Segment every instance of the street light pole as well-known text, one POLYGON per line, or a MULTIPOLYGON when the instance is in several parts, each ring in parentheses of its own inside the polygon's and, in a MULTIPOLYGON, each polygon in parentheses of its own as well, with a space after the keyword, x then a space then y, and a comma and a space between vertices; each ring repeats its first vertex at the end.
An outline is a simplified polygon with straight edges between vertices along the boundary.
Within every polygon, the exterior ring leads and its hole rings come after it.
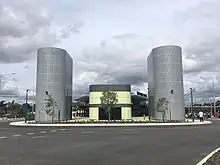
POLYGON ((28 99, 28 93, 29 89, 26 89, 26 101, 25 101, 27 105, 28 99))
POLYGON ((34 103, 35 97, 34 93, 35 95, 34 87, 33 89, 32 93, 33 91, 32 100, 32 112, 31 112, 33 116, 34 110, 34 105, 35 101, 34 103))
MULTIPOLYGON (((148 106, 146 103, 146 108, 148 109, 149 121, 151 121, 151 113, 149 105, 149 87, 146 89, 148 90, 147 94, 148 92, 147 96, 148 102, 148 106)), ((147 101, 146 100, 146 102, 147 102, 147 101)))
MULTIPOLYGON (((212 77, 212 92, 214 105, 213 110, 214 108, 214 117, 216 114, 216 108, 215 95, 215 88, 214 77, 212 77)), ((203 76, 202 78, 201 76, 200 78, 204 80, 203 76)), ((212 115, 212 111, 211 109, 211 113, 212 115)), ((211 105, 212 107, 212 104, 211 105)))
POLYGON ((202 98, 204 104, 205 102, 205 93, 204 89, 205 83, 205 79, 202 77, 199 78, 203 80, 202 85, 203 99, 202 98))
MULTIPOLYGON (((25 103, 26 111, 26 116, 25 119, 26 117, 25 121, 27 121, 27 117, 29 118, 30 117, 28 111, 28 93, 29 89, 26 89, 26 97, 25 101, 26 105, 25 103), (28 116, 27 115, 28 113, 28 116)), ((29 120, 29 119, 28 118, 28 120, 29 120)))
POLYGON ((194 123, 194 115, 193 102, 193 90, 194 89, 190 88, 191 98, 191 104, 192 116, 192 120, 194 123))
POLYGON ((213 90, 213 94, 214 108, 214 115, 216 115, 216 108, 215 95, 215 87, 214 78, 212 78, 212 84, 213 90))

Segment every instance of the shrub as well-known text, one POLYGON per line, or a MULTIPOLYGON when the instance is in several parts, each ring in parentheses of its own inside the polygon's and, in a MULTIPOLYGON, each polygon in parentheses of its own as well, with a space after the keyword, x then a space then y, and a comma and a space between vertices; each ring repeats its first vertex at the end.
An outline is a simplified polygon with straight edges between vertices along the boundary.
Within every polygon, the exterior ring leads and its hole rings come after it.
MULTIPOLYGON (((161 120, 162 121, 158 120, 147 121, 143 120, 73 120, 71 121, 54 121, 53 124, 63 123, 70 124, 104 124, 119 123, 123 124, 130 123, 165 123, 161 120)), ((52 122, 48 122, 42 121, 41 122, 29 121, 28 124, 35 124, 33 123, 42 124, 52 124, 52 122)), ((174 120, 172 121, 166 121, 166 123, 171 123, 184 122, 186 121, 180 121, 174 120)))

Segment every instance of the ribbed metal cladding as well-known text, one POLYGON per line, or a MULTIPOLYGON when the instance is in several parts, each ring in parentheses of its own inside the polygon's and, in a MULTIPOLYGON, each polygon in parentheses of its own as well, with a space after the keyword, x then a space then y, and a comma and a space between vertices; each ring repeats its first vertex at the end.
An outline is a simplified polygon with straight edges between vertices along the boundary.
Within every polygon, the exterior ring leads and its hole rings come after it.
POLYGON ((165 119, 172 120, 184 120, 185 116, 184 103, 183 77, 182 62, 182 51, 181 47, 173 45, 169 45, 167 46, 163 46, 155 48, 152 50, 148 58, 148 80, 149 108, 151 112, 152 118, 162 120, 162 113, 157 111, 156 107, 158 99, 164 97, 169 101, 168 106, 168 111, 166 111, 165 119), (171 90, 174 90, 172 95, 171 90))
POLYGON ((51 121, 52 117, 47 114, 45 110, 45 101, 46 95, 45 91, 52 95, 58 105, 54 111, 54 120, 58 120, 59 112, 60 110, 60 120, 64 120, 72 118, 71 117, 72 92, 72 77, 73 63, 72 59, 66 50, 52 47, 48 47, 44 48, 40 48, 37 52, 37 74, 36 97, 36 106, 35 121, 51 121))

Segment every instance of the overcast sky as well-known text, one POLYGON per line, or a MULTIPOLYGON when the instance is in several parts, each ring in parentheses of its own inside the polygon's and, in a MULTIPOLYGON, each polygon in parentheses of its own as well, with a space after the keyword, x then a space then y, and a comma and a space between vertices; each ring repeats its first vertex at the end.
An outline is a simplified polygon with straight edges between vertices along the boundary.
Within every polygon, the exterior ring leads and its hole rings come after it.
POLYGON ((63 48, 67 50, 74 60, 74 90, 73 95, 76 97, 88 91, 88 84, 105 83, 105 79, 110 83, 127 83, 132 85, 132 90, 139 90, 143 92, 147 92, 146 59, 153 47, 169 44, 175 44, 181 46, 183 50, 184 79, 185 93, 189 92, 190 87, 196 88, 196 92, 202 90, 202 84, 205 80, 205 90, 209 89, 211 85, 211 79, 214 78, 217 91, 220 86, 219 80, 220 58, 220 0, 192 0, 188 1, 182 0, 94 0, 19 0, 0 0, 0 74, 2 74, 1 82, 2 94, 14 95, 16 92, 23 96, 26 88, 34 89, 36 80, 36 52, 38 48, 48 46, 54 46, 63 48), (199 78, 204 76, 204 80, 199 78))

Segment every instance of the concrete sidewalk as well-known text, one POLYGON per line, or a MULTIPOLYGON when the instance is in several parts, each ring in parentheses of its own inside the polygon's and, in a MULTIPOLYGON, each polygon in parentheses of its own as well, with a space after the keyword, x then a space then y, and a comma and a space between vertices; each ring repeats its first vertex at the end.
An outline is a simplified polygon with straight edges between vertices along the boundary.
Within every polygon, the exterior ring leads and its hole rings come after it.
POLYGON ((107 126, 114 127, 119 127, 141 126, 147 127, 158 126, 184 126, 199 125, 203 125, 210 124, 213 122, 209 121, 200 122, 197 120, 194 122, 176 123, 117 123, 99 124, 96 123, 92 124, 91 123, 85 124, 79 124, 75 123, 71 124, 70 123, 66 124, 62 123, 63 124, 40 124, 30 123, 26 123, 23 121, 12 122, 8 125, 12 126, 31 127, 29 126, 34 127, 109 127, 107 126))

